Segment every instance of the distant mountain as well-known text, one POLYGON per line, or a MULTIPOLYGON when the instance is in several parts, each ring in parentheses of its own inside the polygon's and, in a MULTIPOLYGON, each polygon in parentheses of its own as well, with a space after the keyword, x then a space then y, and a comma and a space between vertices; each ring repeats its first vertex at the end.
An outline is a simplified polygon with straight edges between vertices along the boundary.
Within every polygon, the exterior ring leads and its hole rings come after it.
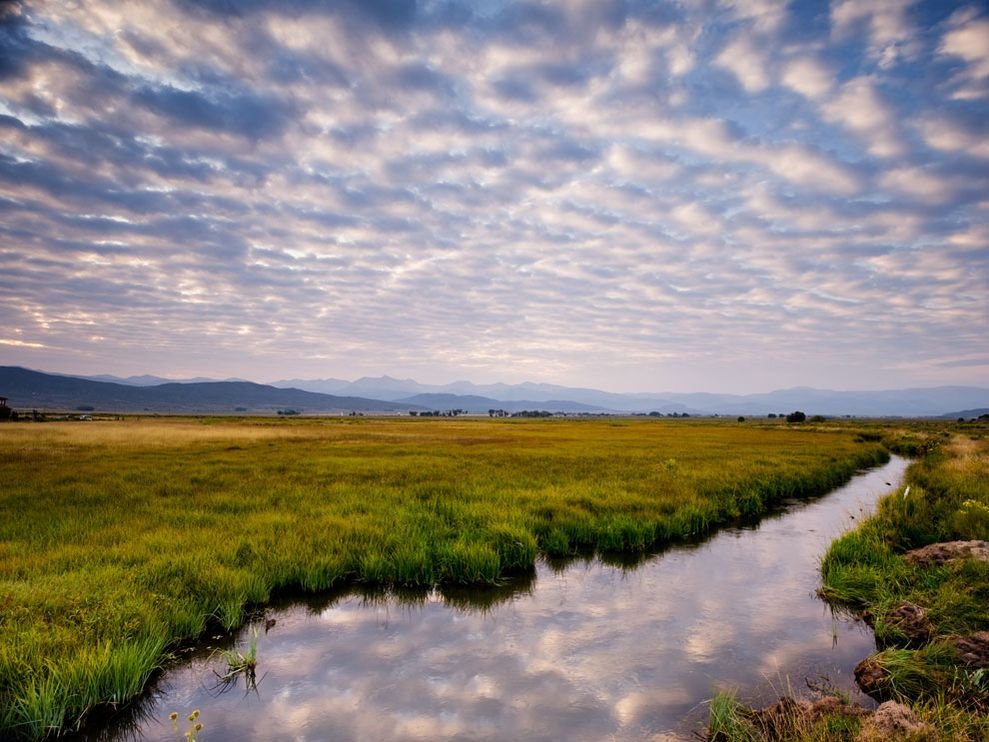
POLYGON ((508 401, 474 395, 462 395, 443 393, 423 393, 396 401, 402 403, 424 407, 428 409, 441 411, 459 409, 472 413, 486 413, 493 409, 515 412, 526 410, 541 410, 551 412, 586 413, 602 413, 614 411, 603 408, 565 400, 528 401, 524 400, 508 401))
POLYGON ((280 388, 292 387, 309 391, 334 394, 347 394, 389 401, 395 401, 415 394, 447 391, 445 388, 420 384, 410 379, 401 380, 386 376, 380 377, 363 377, 352 382, 335 379, 306 380, 302 379, 281 380, 272 382, 272 386, 280 388))
MULTIPOLYGON (((408 401, 422 394, 485 398, 492 407, 507 410, 515 403, 546 409, 550 401, 562 401, 571 406, 567 411, 577 411, 576 405, 587 405, 592 410, 606 410, 637 413, 645 412, 734 415, 762 415, 802 410, 809 414, 869 416, 938 417, 951 410, 965 410, 989 406, 989 389, 952 386, 875 391, 836 391, 800 387, 758 394, 740 395, 712 393, 655 393, 621 394, 586 388, 577 388, 527 382, 513 385, 498 383, 481 385, 463 381, 442 385, 425 385, 412 380, 385 376, 348 382, 338 380, 275 382, 274 386, 289 385, 312 391, 331 391, 338 394, 353 394, 391 401, 408 401), (325 381, 333 381, 332 388, 323 385, 325 381)), ((452 401, 442 409, 455 408, 457 404, 452 401)))
MULTIPOLYGON (((206 377, 196 377, 188 379, 171 379, 150 375, 131 376, 123 378, 105 374, 91 376, 83 376, 75 377, 89 380, 121 384, 132 386, 155 386, 168 383, 181 383, 185 384, 194 383, 205 383, 219 381, 221 380, 206 377)), ((240 382, 247 380, 236 378, 228 378, 221 381, 231 381, 240 382)))
POLYGON ((0 395, 8 397, 10 406, 15 409, 42 409, 73 410, 84 406, 107 412, 232 412, 236 411, 269 412, 281 409, 293 409, 300 412, 403 412, 414 406, 356 397, 327 395, 295 389, 282 389, 250 382, 218 382, 166 383, 153 386, 138 386, 96 381, 74 377, 48 374, 17 367, 0 367, 0 395))
POLYGON ((970 409, 947 413, 941 416, 944 418, 956 420, 962 418, 969 420, 983 416, 989 416, 989 407, 984 408, 970 409))

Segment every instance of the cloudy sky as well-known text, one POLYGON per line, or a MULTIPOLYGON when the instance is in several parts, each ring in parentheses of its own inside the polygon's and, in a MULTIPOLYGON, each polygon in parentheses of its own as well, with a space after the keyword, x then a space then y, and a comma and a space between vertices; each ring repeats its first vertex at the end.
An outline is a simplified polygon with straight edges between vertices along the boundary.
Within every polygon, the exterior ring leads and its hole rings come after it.
POLYGON ((989 14, 982 2, 715 0, 550 0, 543 2, 440 0, 157 0, 138 3, 65 1, 0 4, 0 362, 59 372, 250 378, 410 376, 422 382, 530 380, 629 391, 761 391, 796 385, 849 389, 989 383, 989 14))

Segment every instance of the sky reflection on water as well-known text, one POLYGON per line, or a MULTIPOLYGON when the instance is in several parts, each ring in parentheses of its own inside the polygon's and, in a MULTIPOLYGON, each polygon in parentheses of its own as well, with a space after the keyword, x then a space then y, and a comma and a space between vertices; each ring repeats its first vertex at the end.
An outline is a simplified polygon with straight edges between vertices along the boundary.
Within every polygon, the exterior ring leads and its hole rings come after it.
MULTIPOLYGON (((707 721, 706 703, 717 687, 736 686, 744 699, 767 703, 790 688, 799 693, 822 677, 867 703, 856 691, 850 669, 874 647, 871 632, 853 622, 836 617, 814 596, 819 558, 829 543, 902 478, 907 462, 895 457, 888 465, 862 475, 827 497, 767 519, 756 527, 725 530, 701 545, 677 547, 629 568, 582 559, 563 566, 540 562, 535 575, 494 591, 452 591, 404 596, 351 593, 270 610, 277 623, 258 639, 258 689, 246 693, 242 684, 218 695, 213 669, 222 670, 222 661, 203 655, 165 674, 127 731, 103 732, 100 738, 175 740, 169 713, 201 709, 202 742, 237 740, 525 739, 529 740, 684 739, 707 721)), ((246 630, 235 641, 240 646, 249 642, 246 630)))

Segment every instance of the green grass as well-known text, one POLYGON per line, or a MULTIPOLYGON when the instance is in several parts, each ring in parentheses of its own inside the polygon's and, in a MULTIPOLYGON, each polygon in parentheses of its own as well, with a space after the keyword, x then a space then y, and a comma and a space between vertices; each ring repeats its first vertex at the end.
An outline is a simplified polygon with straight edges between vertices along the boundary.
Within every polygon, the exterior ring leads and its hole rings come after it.
POLYGON ((751 710, 739 701, 733 691, 719 691, 710 702, 709 717, 708 737, 711 742, 759 742, 761 736, 751 719, 751 710))
POLYGON ((697 537, 722 524, 757 514, 788 496, 821 494, 846 481, 856 470, 888 458, 878 441, 855 438, 855 430, 691 421, 609 420, 181 420, 0 425, 0 678, 0 735, 34 738, 76 725, 96 704, 124 704, 138 692, 176 644, 200 636, 207 627, 231 629, 243 623, 246 609, 266 602, 274 590, 320 590, 351 583, 396 587, 497 583, 508 573, 532 571, 537 554, 640 552, 666 542, 697 537))

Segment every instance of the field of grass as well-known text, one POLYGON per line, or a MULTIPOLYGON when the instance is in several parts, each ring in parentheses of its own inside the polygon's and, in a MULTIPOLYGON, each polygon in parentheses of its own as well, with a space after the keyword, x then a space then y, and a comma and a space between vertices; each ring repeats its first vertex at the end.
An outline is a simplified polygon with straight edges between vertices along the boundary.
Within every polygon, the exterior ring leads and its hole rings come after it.
POLYGON ((392 586, 494 583, 511 571, 531 571, 538 552, 558 556, 587 550, 633 552, 669 541, 695 537, 733 519, 758 514, 785 496, 822 494, 850 477, 857 469, 888 458, 880 444, 847 431, 669 420, 413 420, 363 418, 310 420, 130 419, 114 422, 18 423, 0 427, 0 734, 34 738, 75 725, 94 705, 124 703, 138 693, 172 648, 214 626, 232 628, 242 623, 246 607, 265 603, 275 590, 319 590, 354 582, 392 586))

